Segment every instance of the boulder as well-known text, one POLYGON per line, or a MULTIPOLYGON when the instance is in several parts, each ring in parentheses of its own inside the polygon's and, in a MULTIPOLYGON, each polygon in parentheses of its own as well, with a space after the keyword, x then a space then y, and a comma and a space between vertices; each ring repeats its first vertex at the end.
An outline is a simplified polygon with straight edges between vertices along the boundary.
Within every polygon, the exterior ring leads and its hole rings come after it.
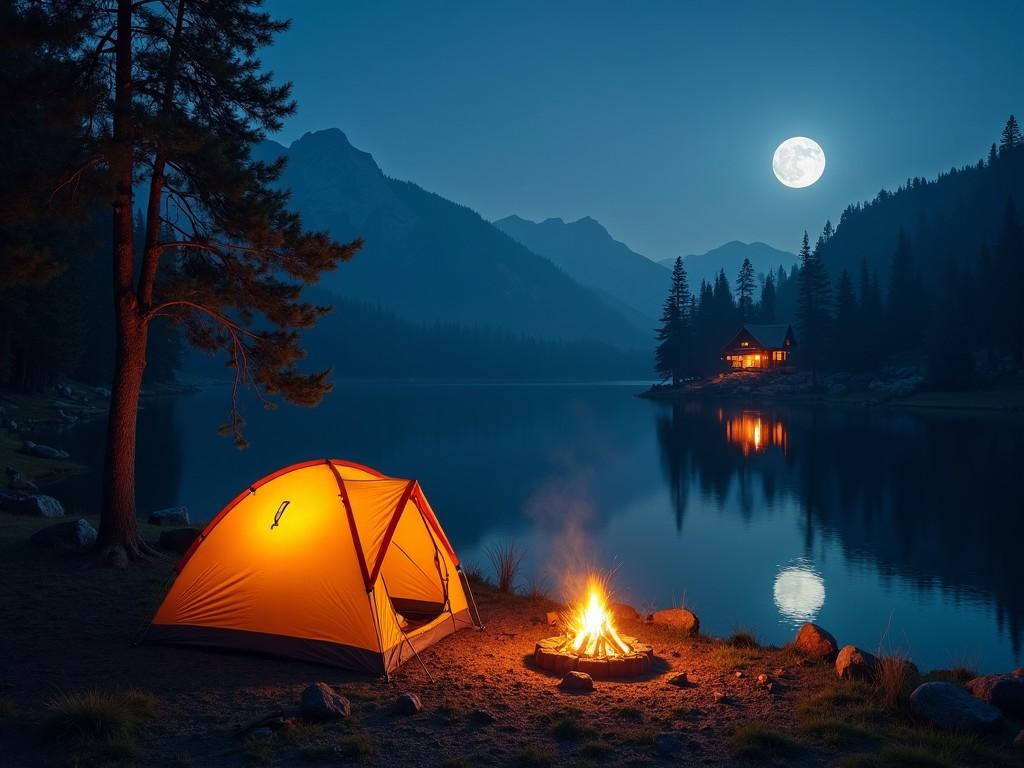
POLYGON ((853 645, 847 645, 838 652, 835 663, 835 671, 840 679, 849 679, 872 680, 876 676, 878 663, 878 659, 872 654, 862 650, 853 645))
POLYGON ((610 605, 610 610, 615 620, 620 622, 633 621, 638 621, 642 618, 638 611, 631 605, 624 603, 615 602, 610 605))
POLYGON ((22 446, 22 452, 34 456, 42 458, 63 460, 69 458, 69 454, 65 451, 44 445, 35 443, 33 441, 25 440, 22 446))
POLYGON ((6 492, 0 491, 0 511, 18 514, 49 518, 63 517, 65 512, 60 502, 53 497, 43 494, 34 494, 19 492, 6 492))
POLYGON ((838 647, 835 638, 827 631, 812 623, 806 623, 799 630, 794 643, 795 649, 806 657, 818 659, 831 659, 836 655, 838 647))
POLYGON ((993 732, 1000 728, 1003 720, 1000 711, 993 706, 971 695, 967 690, 948 682, 928 682, 919 686, 910 696, 910 711, 913 716, 938 728, 977 734, 993 732))
POLYGON ((1002 675, 992 674, 974 678, 965 685, 976 697, 996 707, 1009 717, 1020 719, 1024 719, 1024 677, 1007 674, 1002 675))
POLYGON ((33 534, 30 539, 30 543, 33 547, 44 548, 83 549, 94 544, 97 538, 97 530, 85 519, 59 523, 42 529, 33 534))
POLYGON ((672 608, 657 611, 649 615, 647 620, 654 624, 669 626, 679 630, 688 635, 695 635, 699 633, 699 618, 689 610, 681 608, 672 608))
POLYGON ((569 671, 563 677, 559 684, 559 688, 569 691, 586 692, 593 691, 594 687, 593 680, 589 674, 583 672, 573 671, 569 671))
POLYGON ((348 699, 339 694, 326 683, 319 682, 309 686, 303 691, 300 704, 300 711, 303 717, 310 720, 323 721, 337 720, 349 717, 351 713, 351 705, 348 699))
POLYGON ((156 525, 177 525, 188 526, 190 522, 187 508, 183 507, 172 507, 151 512, 148 518, 148 523, 156 525))
POLYGON ((160 547, 179 553, 183 553, 187 551, 194 541, 202 532, 195 528, 188 527, 168 530, 160 532, 159 541, 160 547))
POLYGON ((399 695, 393 706, 393 710, 396 714, 405 715, 413 715, 419 713, 422 709, 422 704, 420 698, 414 693, 405 692, 399 695))

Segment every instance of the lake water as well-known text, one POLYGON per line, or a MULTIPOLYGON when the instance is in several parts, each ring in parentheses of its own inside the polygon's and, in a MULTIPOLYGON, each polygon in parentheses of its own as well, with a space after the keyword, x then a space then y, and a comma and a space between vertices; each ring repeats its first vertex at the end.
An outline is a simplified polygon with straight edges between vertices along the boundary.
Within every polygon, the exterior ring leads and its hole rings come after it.
MULTIPOLYGON (((249 483, 290 462, 330 456, 363 462, 388 474, 419 480, 463 562, 489 573, 488 547, 514 541, 525 550, 522 586, 540 583, 558 596, 567 576, 586 563, 611 573, 616 596, 643 609, 683 604, 696 611, 706 632, 720 636, 745 627, 765 642, 784 643, 805 620, 818 621, 844 643, 908 654, 924 669, 962 663, 987 672, 1021 666, 1024 613, 1024 497, 1018 472, 1024 471, 1024 423, 1019 416, 792 405, 694 402, 673 407, 635 398, 641 385, 435 385, 361 382, 342 384, 315 410, 284 407, 274 413, 248 406, 250 449, 241 452, 215 433, 226 414, 227 390, 216 387, 195 395, 146 402, 140 425, 138 493, 140 511, 184 504, 196 520, 206 520, 249 483)), ((99 467, 104 425, 93 422, 46 438, 99 467)), ((73 512, 96 512, 99 490, 96 472, 69 479, 53 490, 73 512)))

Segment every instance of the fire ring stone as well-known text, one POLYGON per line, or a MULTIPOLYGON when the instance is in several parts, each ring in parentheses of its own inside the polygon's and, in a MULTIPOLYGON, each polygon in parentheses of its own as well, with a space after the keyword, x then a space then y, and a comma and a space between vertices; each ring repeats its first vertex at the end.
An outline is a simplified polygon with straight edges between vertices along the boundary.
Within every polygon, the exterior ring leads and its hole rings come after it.
POLYGON ((584 672, 596 679, 642 676, 652 669, 653 651, 650 645, 642 643, 631 637, 621 636, 622 641, 630 648, 630 653, 621 655, 598 657, 581 656, 561 649, 567 645, 566 636, 555 636, 538 641, 535 647, 534 662, 540 669, 563 675, 570 671, 584 672))

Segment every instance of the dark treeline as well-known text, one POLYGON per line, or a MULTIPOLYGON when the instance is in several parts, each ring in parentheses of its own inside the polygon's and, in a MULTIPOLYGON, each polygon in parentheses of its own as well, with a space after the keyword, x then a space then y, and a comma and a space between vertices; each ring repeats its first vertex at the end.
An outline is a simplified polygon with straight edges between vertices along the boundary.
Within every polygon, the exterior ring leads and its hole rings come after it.
POLYGON ((702 284, 695 296, 689 292, 682 263, 678 260, 672 289, 663 314, 656 368, 660 375, 676 380, 721 370, 720 350, 743 323, 787 323, 795 326, 798 345, 793 362, 816 374, 822 371, 870 372, 886 365, 922 365, 935 388, 963 389, 1019 369, 1024 362, 1024 313, 1019 312, 1024 275, 1024 236, 1017 201, 1024 198, 1024 142, 1016 119, 1012 115, 986 158, 975 165, 943 174, 933 182, 912 178, 895 192, 881 192, 873 202, 849 206, 836 229, 828 221, 813 246, 805 231, 796 269, 756 277, 746 263, 732 283, 723 272, 712 285, 702 284))

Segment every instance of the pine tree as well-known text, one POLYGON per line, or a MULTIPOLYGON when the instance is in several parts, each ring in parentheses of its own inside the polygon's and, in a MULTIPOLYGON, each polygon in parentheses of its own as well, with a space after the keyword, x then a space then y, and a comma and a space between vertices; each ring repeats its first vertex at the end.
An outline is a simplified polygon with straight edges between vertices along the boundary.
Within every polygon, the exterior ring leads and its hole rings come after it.
POLYGON ((988 167, 992 167, 997 161, 998 157, 997 148, 995 143, 992 143, 989 151, 987 163, 988 167))
POLYGON ((969 322, 974 315, 972 298, 974 291, 970 271, 949 263, 944 270, 939 286, 940 309, 935 313, 929 330, 927 370, 931 386, 941 390, 960 390, 968 388, 973 382, 974 374, 973 340, 969 322))
POLYGON ((829 332, 831 291, 827 274, 823 264, 822 252, 825 242, 823 237, 819 237, 814 252, 810 249, 808 236, 805 230, 799 255, 798 292, 797 316, 800 333, 798 340, 802 361, 810 370, 816 383, 817 372, 825 361, 829 332))
POLYGON ((755 273, 749 258, 745 258, 740 268, 736 283, 737 306, 741 322, 750 322, 754 316, 754 303, 755 273))
MULTIPOLYGON (((81 46, 82 67, 96 74, 101 87, 87 156, 68 178, 68 183, 96 171, 102 197, 112 205, 114 311, 116 322, 117 351, 109 416, 98 549, 104 561, 118 565, 150 554, 137 531, 135 503, 135 466, 136 417, 151 324, 162 316, 181 326, 188 341, 201 348, 226 352, 238 386, 249 382, 264 392, 301 405, 314 406, 329 389, 328 370, 303 372, 296 367, 303 354, 297 331, 312 326, 327 309, 303 302, 300 289, 354 254, 361 243, 336 244, 324 233, 304 233, 299 217, 287 210, 287 194, 273 188, 284 162, 266 163, 251 159, 250 146, 281 127, 283 118, 295 112, 288 85, 276 85, 255 54, 289 25, 259 10, 257 0, 222 0, 216 3, 175 0, 155 4, 118 0, 115 10, 96 5, 91 32, 81 46), (132 202, 140 179, 147 184, 141 254, 136 254, 132 202)), ((233 395, 228 423, 221 429, 243 446, 242 421, 233 395)))
POLYGON ((915 265, 910 240, 902 228, 898 236, 897 247, 892 256, 885 312, 885 320, 890 353, 905 354, 919 348, 923 341, 923 331, 927 329, 927 302, 925 297, 923 280, 915 265))
POLYGON ((993 331, 995 341, 1018 362, 1024 361, 1024 314, 1020 309, 1020 291, 1024 281, 1024 233, 1018 220, 1014 201, 1008 198, 1004 209, 1003 222, 993 255, 993 268, 996 279, 993 296, 995 324, 993 331))
POLYGON ((1020 127, 1013 114, 1011 114, 1008 119, 1001 134, 999 149, 1001 155, 1022 145, 1022 136, 1020 127))
POLYGON ((861 367, 860 351, 865 344, 870 343, 869 339, 862 337, 860 312, 852 281, 847 271, 843 270, 837 283, 836 292, 836 313, 833 338, 833 360, 837 367, 848 369, 861 367))
POLYGON ((689 312, 692 299, 681 257, 677 257, 673 268, 671 288, 664 304, 661 319, 661 324, 657 334, 658 344, 655 355, 655 369, 664 378, 671 377, 673 386, 678 386, 693 370, 692 347, 689 312))
POLYGON ((770 271, 763 282, 759 306, 759 323, 772 324, 776 322, 776 297, 775 278, 770 271))

